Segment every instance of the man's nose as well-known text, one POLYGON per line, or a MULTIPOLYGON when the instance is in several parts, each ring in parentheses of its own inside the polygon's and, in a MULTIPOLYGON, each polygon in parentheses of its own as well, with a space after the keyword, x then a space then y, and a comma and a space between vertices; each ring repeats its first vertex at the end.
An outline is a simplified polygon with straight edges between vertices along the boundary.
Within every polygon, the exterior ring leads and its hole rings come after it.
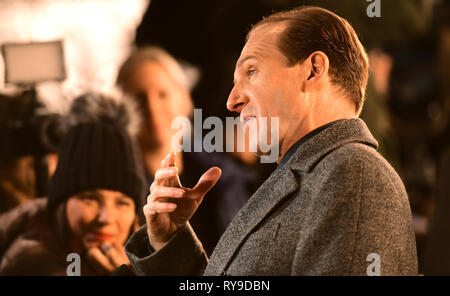
POLYGON ((227 109, 233 112, 238 112, 240 113, 241 111, 245 106, 248 102, 248 100, 246 96, 242 94, 237 84, 236 84, 231 91, 227 101, 227 109))

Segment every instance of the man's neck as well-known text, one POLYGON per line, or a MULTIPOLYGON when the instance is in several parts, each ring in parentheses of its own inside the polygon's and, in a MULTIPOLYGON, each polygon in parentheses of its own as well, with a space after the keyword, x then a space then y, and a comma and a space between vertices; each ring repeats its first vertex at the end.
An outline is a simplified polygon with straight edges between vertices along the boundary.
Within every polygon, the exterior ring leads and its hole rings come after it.
POLYGON ((319 116, 315 118, 311 114, 306 117, 298 124, 297 128, 290 128, 291 132, 286 135, 283 140, 280 144, 280 155, 277 161, 278 164, 284 156, 295 143, 308 134, 318 128, 331 122, 342 119, 349 119, 358 117, 354 114, 347 114, 343 112, 329 116, 319 116))

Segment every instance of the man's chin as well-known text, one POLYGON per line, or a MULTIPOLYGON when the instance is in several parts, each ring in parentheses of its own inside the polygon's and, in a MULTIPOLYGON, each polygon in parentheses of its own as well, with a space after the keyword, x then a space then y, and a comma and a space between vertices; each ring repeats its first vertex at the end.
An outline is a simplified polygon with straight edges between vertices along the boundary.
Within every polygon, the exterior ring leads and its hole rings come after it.
POLYGON ((260 149, 262 147, 264 147, 268 145, 270 146, 270 144, 261 143, 259 142, 257 137, 256 136, 254 137, 250 135, 249 136, 249 146, 245 148, 249 150, 249 152, 254 153, 258 156, 263 156, 271 154, 271 152, 270 150, 265 152, 260 149))
POLYGON ((248 151, 255 154, 260 158, 262 163, 274 163, 278 160, 279 156, 279 144, 272 145, 270 144, 257 142, 257 139, 250 137, 249 146, 247 151, 248 151))

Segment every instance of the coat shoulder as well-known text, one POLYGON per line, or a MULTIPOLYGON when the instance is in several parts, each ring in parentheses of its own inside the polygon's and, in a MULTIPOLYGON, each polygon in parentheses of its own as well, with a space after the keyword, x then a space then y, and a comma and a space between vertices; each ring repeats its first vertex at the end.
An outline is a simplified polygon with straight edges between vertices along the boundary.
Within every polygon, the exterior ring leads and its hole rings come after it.
MULTIPOLYGON (((417 258, 414 234, 412 226, 412 217, 408 197, 402 181, 392 166, 372 147, 356 142, 352 142, 341 146, 324 155, 311 172, 309 186, 309 190, 314 193, 311 200, 309 227, 314 247, 321 243, 325 246, 338 245, 340 250, 346 250, 337 254, 331 250, 325 250, 323 258, 335 262, 335 266, 346 266, 342 269, 337 268, 339 274, 349 274, 362 275, 366 273, 367 263, 367 258, 372 252, 377 254, 381 257, 383 275, 417 275, 417 258)), ((323 270, 329 270, 327 263, 319 264, 311 263, 319 269, 324 266, 323 270)), ((313 248, 312 253, 317 252, 313 248)))
POLYGON ((406 191, 403 183, 399 175, 387 160, 373 147, 360 143, 353 142, 342 146, 332 151, 322 159, 329 166, 335 167, 337 171, 342 170, 342 173, 359 175, 363 181, 365 188, 375 187, 379 188, 388 188, 391 190, 395 190, 397 194, 406 195, 406 191))

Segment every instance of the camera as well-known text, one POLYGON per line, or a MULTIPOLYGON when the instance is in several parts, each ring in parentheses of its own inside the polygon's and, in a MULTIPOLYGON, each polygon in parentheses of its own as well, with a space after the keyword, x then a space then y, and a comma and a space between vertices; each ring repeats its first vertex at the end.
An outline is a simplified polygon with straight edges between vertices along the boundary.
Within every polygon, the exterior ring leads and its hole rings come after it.
POLYGON ((36 86, 40 83, 48 81, 63 81, 66 76, 65 71, 63 45, 63 40, 57 40, 46 42, 18 43, 9 43, 0 45, 5 67, 5 84, 13 85, 20 90, 12 94, 0 94, 0 168, 7 170, 16 159, 25 156, 33 156, 34 162, 36 196, 41 197, 47 194, 49 179, 48 165, 45 155, 57 152, 58 144, 64 133, 64 121, 61 115, 48 112, 43 104, 39 101, 36 86))

